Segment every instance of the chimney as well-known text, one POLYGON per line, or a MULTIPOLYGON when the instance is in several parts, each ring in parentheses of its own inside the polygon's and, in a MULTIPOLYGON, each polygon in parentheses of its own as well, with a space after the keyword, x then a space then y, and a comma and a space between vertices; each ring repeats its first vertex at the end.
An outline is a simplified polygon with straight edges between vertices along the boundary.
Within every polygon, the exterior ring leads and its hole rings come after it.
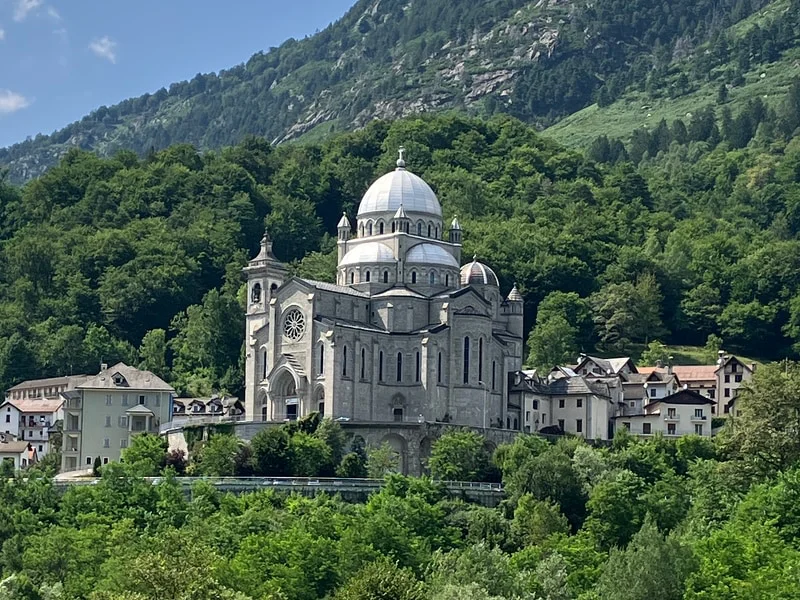
POLYGON ((101 363, 100 366, 100 370, 103 371, 107 370, 108 368, 108 364, 106 363, 101 363))

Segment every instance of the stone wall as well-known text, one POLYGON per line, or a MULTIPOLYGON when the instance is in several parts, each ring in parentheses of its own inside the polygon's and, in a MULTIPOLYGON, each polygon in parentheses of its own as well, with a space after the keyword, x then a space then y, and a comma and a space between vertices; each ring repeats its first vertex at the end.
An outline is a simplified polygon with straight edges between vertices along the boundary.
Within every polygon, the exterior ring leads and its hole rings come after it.
MULTIPOLYGON (((519 431, 496 429, 466 428, 448 424, 428 422, 418 423, 393 422, 377 423, 355 422, 342 422, 341 425, 351 440, 357 436, 361 437, 367 446, 378 446, 387 442, 400 456, 400 472, 406 475, 419 476, 427 472, 427 463, 433 443, 446 431, 457 429, 468 429, 480 433, 486 437, 488 447, 493 451, 499 444, 512 442, 517 435, 523 435, 519 431)), ((258 432, 266 428, 277 427, 281 423, 239 422, 230 425, 235 435, 242 440, 250 441, 258 432)), ((171 430, 167 436, 171 448, 188 449, 183 430, 171 430)), ((202 425, 203 431, 193 433, 195 439, 206 439, 207 427, 202 425)))

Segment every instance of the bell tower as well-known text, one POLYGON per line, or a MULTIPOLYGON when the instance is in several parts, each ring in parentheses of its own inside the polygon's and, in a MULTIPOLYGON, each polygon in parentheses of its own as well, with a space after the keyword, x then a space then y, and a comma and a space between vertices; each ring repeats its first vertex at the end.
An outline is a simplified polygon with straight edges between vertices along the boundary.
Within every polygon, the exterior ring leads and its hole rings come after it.
POLYGON ((257 389, 266 371, 267 361, 272 353, 269 348, 263 347, 268 341, 269 320, 270 304, 276 290, 284 284, 289 277, 289 273, 284 264, 277 260, 272 251, 272 241, 266 230, 261 240, 259 253, 243 270, 247 280, 247 299, 245 340, 246 346, 245 385, 245 403, 247 418, 253 420, 255 412, 255 404, 257 389))

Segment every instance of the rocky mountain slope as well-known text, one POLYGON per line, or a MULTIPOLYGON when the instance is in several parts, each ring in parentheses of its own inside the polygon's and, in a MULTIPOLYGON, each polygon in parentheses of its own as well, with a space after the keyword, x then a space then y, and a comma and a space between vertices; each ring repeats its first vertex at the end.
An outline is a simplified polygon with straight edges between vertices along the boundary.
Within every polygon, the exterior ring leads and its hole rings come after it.
POLYGON ((0 150, 0 162, 9 168, 11 181, 23 181, 42 173, 72 147, 92 149, 106 156, 125 148, 142 154, 179 142, 189 142, 204 150, 232 144, 251 133, 275 142, 326 135, 335 130, 359 128, 374 119, 392 119, 410 114, 455 109, 479 115, 505 111, 541 127, 592 104, 600 89, 617 96, 647 77, 652 70, 691 55, 718 34, 762 8, 763 0, 677 0, 665 3, 648 0, 487 0, 479 2, 436 0, 359 0, 342 19, 314 36, 256 54, 243 64, 217 74, 201 75, 111 107, 103 107, 59 131, 0 150))

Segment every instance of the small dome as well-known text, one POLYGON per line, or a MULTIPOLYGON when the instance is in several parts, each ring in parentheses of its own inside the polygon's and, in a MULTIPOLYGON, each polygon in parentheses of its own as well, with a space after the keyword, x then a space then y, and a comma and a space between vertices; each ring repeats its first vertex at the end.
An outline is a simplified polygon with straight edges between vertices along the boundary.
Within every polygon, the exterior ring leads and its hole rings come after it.
POLYGON ((356 215, 360 217, 375 213, 388 213, 395 214, 401 206, 407 213, 421 213, 434 216, 441 219, 442 211, 441 206, 434 192, 424 180, 399 166, 395 171, 386 174, 373 183, 364 195, 356 215))
POLYGON ((462 285, 490 285, 499 286, 498 278, 493 270, 484 264, 474 259, 472 262, 462 267, 460 272, 462 285))
POLYGON ((346 214, 344 212, 337 226, 339 228, 348 228, 348 230, 351 226, 346 214))
POLYGON ((370 242, 362 244, 356 246, 347 253, 339 264, 339 267, 349 266, 363 264, 390 263, 395 263, 395 258, 393 252, 388 246, 379 242, 370 242))
POLYGON ((515 283, 507 298, 508 301, 519 302, 524 301, 517 287, 516 283, 515 283))
POLYGON ((451 223, 450 229, 453 230, 460 230, 462 229, 458 220, 457 217, 454 217, 451 223))
POLYGON ((406 255, 406 263, 417 265, 431 265, 458 268, 458 263, 451 253, 440 246, 428 243, 422 243, 411 248, 406 255))

